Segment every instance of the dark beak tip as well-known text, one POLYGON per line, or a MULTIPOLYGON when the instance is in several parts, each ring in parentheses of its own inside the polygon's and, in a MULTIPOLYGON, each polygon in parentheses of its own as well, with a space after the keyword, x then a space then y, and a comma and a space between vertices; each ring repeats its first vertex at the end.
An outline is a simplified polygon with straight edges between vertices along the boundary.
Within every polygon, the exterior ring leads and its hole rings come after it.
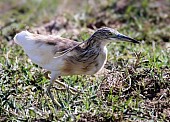
POLYGON ((134 41, 133 42, 133 43, 140 44, 140 42, 136 40, 134 41))
POLYGON ((120 39, 124 39, 128 41, 133 43, 140 44, 140 42, 135 39, 132 38, 122 34, 119 34, 118 37, 120 39))
POLYGON ((136 40, 135 44, 136 43, 137 44, 141 44, 141 42, 136 40))

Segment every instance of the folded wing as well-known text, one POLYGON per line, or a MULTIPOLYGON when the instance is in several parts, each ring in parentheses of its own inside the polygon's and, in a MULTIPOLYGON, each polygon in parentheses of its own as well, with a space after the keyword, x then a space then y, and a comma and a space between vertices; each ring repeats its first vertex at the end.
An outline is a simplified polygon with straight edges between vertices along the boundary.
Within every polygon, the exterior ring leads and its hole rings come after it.
POLYGON ((47 53, 49 54, 50 53, 54 55, 54 56, 58 56, 60 55, 67 50, 72 48, 81 43, 75 41, 64 38, 57 36, 51 35, 47 35, 33 34, 27 31, 23 31, 19 33, 14 37, 14 40, 16 43, 24 48, 24 50, 29 50, 34 51, 38 52, 36 51, 47 53))

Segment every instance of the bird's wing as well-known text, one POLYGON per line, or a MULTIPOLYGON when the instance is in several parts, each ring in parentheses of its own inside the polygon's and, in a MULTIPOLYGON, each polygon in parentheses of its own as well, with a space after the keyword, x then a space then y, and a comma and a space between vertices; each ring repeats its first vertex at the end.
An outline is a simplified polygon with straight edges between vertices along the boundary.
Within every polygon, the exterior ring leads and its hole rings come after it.
POLYGON ((33 35, 28 37, 32 39, 30 40, 34 40, 36 44, 42 45, 48 47, 48 48, 50 47, 52 52, 54 55, 55 56, 59 56, 63 54, 72 49, 80 44, 80 42, 78 42, 68 39, 57 36, 51 35, 45 35, 47 36, 43 35, 37 34, 31 34, 33 35))

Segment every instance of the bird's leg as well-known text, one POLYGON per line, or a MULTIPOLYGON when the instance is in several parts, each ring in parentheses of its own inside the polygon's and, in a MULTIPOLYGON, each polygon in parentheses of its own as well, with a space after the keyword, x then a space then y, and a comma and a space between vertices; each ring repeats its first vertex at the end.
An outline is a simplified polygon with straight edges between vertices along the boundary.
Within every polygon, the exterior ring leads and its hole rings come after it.
POLYGON ((69 89, 71 93, 74 94, 79 91, 78 90, 70 86, 68 84, 65 84, 65 83, 61 82, 59 80, 56 80, 56 83, 60 85, 63 86, 66 91, 66 89, 69 89), (75 93, 74 92, 75 92, 75 93))
MULTIPOLYGON (((56 80, 56 83, 59 84, 59 85, 65 87, 63 88, 53 87, 57 90, 61 90, 65 91, 65 90, 69 89, 69 90, 72 94, 76 94, 74 93, 79 92, 78 90, 70 86, 69 85, 59 81, 60 80, 56 80)), ((47 79, 50 79, 50 82, 52 78, 52 73, 51 75, 51 79, 48 75, 49 73, 49 71, 45 72, 44 74, 47 79)), ((57 76, 58 75, 55 75, 55 80, 57 76)), ((53 85, 49 86, 51 87, 53 85)), ((54 82, 53 80, 53 82, 52 85, 54 82)), ((49 83, 51 84, 51 82, 49 83)))
POLYGON ((57 102, 59 101, 55 101, 54 97, 51 92, 50 90, 53 85, 54 81, 56 80, 57 74, 56 72, 51 72, 51 75, 50 84, 47 89, 47 93, 51 99, 55 108, 57 109, 58 106, 61 107, 60 103, 57 102))

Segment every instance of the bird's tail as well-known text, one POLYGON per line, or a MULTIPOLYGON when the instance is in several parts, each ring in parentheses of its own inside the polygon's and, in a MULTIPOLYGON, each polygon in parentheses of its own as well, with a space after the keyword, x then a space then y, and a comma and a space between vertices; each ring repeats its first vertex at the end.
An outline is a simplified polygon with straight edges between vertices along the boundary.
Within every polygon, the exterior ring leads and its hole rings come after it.
POLYGON ((27 31, 23 31, 15 35, 14 40, 14 42, 21 46, 22 46, 27 43, 24 41, 27 41, 29 36, 31 35, 31 33, 27 31))

